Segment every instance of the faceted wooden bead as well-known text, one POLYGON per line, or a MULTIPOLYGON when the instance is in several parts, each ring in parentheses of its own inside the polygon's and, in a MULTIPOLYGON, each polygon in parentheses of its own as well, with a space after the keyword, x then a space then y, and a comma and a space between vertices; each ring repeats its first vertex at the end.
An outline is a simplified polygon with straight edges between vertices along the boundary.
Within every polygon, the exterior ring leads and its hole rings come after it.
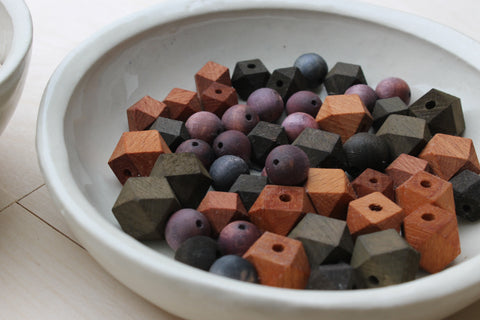
POLYGON ((271 74, 260 59, 252 59, 250 60, 240 61, 235 64, 235 66, 231 81, 233 86, 236 90, 242 100, 246 101, 251 93, 257 89, 265 87, 268 80, 271 74))
POLYGON ((396 196, 397 204, 403 208, 407 216, 423 204, 431 204, 452 212, 455 213, 455 207, 452 184, 432 174, 423 171, 419 171, 402 184, 395 190, 396 196))
POLYGON ((272 185, 267 185, 262 191, 257 199, 250 209, 248 213, 250 220, 262 230, 267 231, 286 236, 302 217, 307 213, 315 213, 316 211, 306 193, 304 188, 299 187, 272 185))
POLYGON ((357 198, 348 178, 343 170, 339 169, 310 168, 307 181, 305 185, 305 189, 315 208, 318 214, 328 217, 345 220, 349 202, 357 198))
POLYGON ((219 117, 222 117, 226 110, 232 106, 238 104, 238 97, 236 92, 234 88, 217 82, 212 82, 210 86, 205 89, 200 95, 200 99, 204 110, 211 112, 215 114, 219 117))
POLYGON ((191 266, 197 268, 207 271, 210 269, 213 264, 221 255, 217 242, 213 239, 209 237, 205 236, 194 236, 184 241, 180 247, 176 250, 174 258, 176 260, 191 266))
POLYGON ((292 230, 288 235, 288 237, 301 241, 306 252, 310 264, 313 269, 316 265, 324 264, 336 263, 341 261, 349 263, 353 248, 353 241, 345 221, 327 217, 312 213, 307 213, 304 217, 292 230))
POLYGON ((276 90, 282 98, 284 103, 295 93, 299 91, 305 90, 309 87, 307 81, 300 71, 297 67, 288 67, 284 68, 275 69, 272 73, 265 87, 276 90))
POLYGON ((306 287, 310 273, 310 268, 306 254, 301 242, 297 240, 269 232, 265 232, 250 248, 243 257, 252 263, 255 267, 258 273, 261 284, 270 286, 297 289, 303 289, 306 287))
POLYGON ((167 105, 169 112, 169 118, 181 121, 185 121, 193 114, 197 112, 202 110, 201 106, 200 101, 196 92, 178 88, 173 88, 169 93, 163 102, 167 105))
POLYGON ((417 272, 419 268, 420 254, 414 249, 393 229, 389 229, 381 231, 359 236, 356 241, 353 251, 351 262, 351 266, 357 271, 357 278, 359 287, 371 288, 382 287, 414 280, 417 272))
POLYGON ((363 172, 351 183, 354 190, 358 197, 362 197, 368 194, 375 192, 379 192, 391 200, 395 202, 395 195, 393 185, 393 181, 390 176, 373 169, 368 168, 363 172))
POLYGON ((350 87, 346 90, 344 94, 348 95, 349 94, 355 94, 359 95, 360 98, 364 104, 371 113, 374 109, 375 104, 378 98, 374 90, 369 86, 365 84, 357 84, 350 87))
POLYGON ((217 237, 224 227, 234 220, 245 220, 247 217, 247 212, 237 193, 214 191, 209 191, 198 206, 197 210, 205 215, 208 220, 209 220, 213 236, 217 237))
POLYGON ((400 227, 405 216, 403 209, 392 201, 379 192, 374 192, 350 202, 346 221, 352 236, 357 237, 362 234, 366 234, 388 229, 394 229, 400 232, 400 227))
POLYGON ((458 216, 465 218, 472 222, 480 219, 480 176, 477 174, 469 170, 465 170, 460 173, 450 180, 453 188, 456 212, 458 216))
POLYGON ((260 166, 263 167, 266 159, 271 150, 280 145, 289 144, 288 138, 283 127, 277 124, 269 123, 264 121, 260 121, 252 130, 248 135, 248 137, 251 143, 252 151, 252 161, 253 161, 260 166))
POLYGON ((356 285, 356 280, 355 271, 351 265, 345 262, 341 262, 336 264, 321 265, 312 267, 308 283, 306 289, 321 290, 344 290, 353 289, 356 285))
POLYGON ((358 95, 333 95, 326 97, 316 117, 316 119, 320 129, 339 134, 343 142, 358 132, 367 132, 372 123, 372 116, 360 99, 358 95))
POLYGON ((264 188, 267 184, 267 177, 261 176, 259 175, 241 174, 230 188, 229 192, 235 192, 239 194, 240 198, 246 209, 248 211, 256 200, 264 188))
POLYGON ((381 137, 389 146, 392 159, 397 157, 403 153, 417 156, 431 138, 431 135, 425 120, 408 116, 393 114, 388 116, 388 117, 375 135, 381 137))
POLYGON ((129 177, 145 176, 149 175, 159 155, 165 153, 171 153, 171 151, 157 130, 147 130, 145 131, 138 131, 124 132, 116 146, 108 162, 110 167, 120 182, 124 184, 129 177))
POLYGON ((427 161, 428 162, 433 173, 446 180, 448 180, 460 172, 467 169, 476 173, 480 173, 480 166, 472 139, 461 137, 443 134, 438 133, 432 138, 419 155, 418 157, 427 161))
POLYGON ((393 181, 394 188, 396 188, 411 177, 411 176, 420 171, 429 171, 428 161, 406 154, 402 153, 385 169, 385 173, 391 177, 393 181))
POLYGON ((208 190, 212 182, 210 175, 196 155, 192 153, 175 153, 173 154, 165 154, 158 158, 151 172, 151 176, 165 177, 169 183, 181 204, 185 208, 196 208, 208 190))
POLYGON ((412 115, 419 118, 425 119, 432 134, 441 133, 460 136, 465 129, 465 124, 463 112, 460 99, 459 98, 436 89, 432 89, 412 104, 409 109, 412 115))
POLYGON ((347 89, 352 86, 358 84, 367 84, 361 66, 353 64, 341 62, 337 62, 334 66, 328 73, 325 78, 324 83, 326 90, 329 95, 339 95, 344 94, 347 89))
POLYGON ((214 82, 216 82, 231 87, 231 81, 229 72, 228 68, 224 66, 212 61, 208 61, 195 75, 195 81, 196 85, 197 93, 201 96, 204 91, 214 82))
POLYGON ((155 99, 149 96, 145 96, 127 109, 127 117, 128 121, 129 131, 138 131, 147 129, 159 116, 165 117, 169 117, 169 111, 166 104, 155 99))
POLYGON ((389 115, 393 114, 408 115, 409 111, 408 106, 398 97, 391 97, 393 98, 380 99, 376 100, 372 113, 373 121, 372 127, 376 130, 378 130, 388 117, 389 115))
POLYGON ((149 129, 153 130, 157 130, 161 135, 164 140, 169 147, 171 151, 175 152, 175 151, 180 144, 186 140, 190 139, 190 136, 185 126, 184 122, 163 117, 158 117, 149 129))
POLYGON ((158 240, 164 238, 164 232, 167 221, 171 214, 180 209, 180 205, 173 191, 165 178, 151 177, 133 177, 126 181, 112 209, 112 211, 124 232, 139 240, 158 240))
POLYGON ((420 263, 420 267, 430 273, 435 273, 441 271, 457 257, 461 252, 457 221, 456 216, 453 212, 445 210, 433 205, 428 204, 420 207, 411 213, 404 221, 404 230, 405 238, 411 246, 420 252, 421 256, 420 263))

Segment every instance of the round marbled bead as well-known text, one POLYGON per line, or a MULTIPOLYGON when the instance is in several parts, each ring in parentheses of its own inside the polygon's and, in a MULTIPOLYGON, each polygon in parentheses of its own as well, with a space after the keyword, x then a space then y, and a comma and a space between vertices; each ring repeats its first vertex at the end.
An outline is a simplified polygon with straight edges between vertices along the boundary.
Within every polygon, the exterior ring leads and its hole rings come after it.
POLYGON ((301 112, 306 113, 314 117, 316 116, 321 106, 322 102, 319 96, 313 92, 305 90, 303 90, 295 93, 289 98, 286 104, 286 111, 288 115, 297 112, 301 112))
POLYGON ((189 238, 182 243, 175 253, 174 259, 189 265, 203 270, 208 271, 212 265, 221 255, 217 242, 213 239, 209 237, 205 236, 196 236, 189 238))
POLYGON ((202 213, 196 210, 188 208, 184 208, 177 211, 170 217, 166 225, 165 232, 165 239, 168 245, 175 251, 186 240, 191 237, 199 235, 210 236, 211 230, 209 221, 202 213))
POLYGON ((225 255, 231 254, 235 255, 242 256, 255 241, 261 236, 261 232, 256 225, 246 221, 234 221, 225 226, 220 233, 218 239, 218 243, 221 253, 225 255))
POLYGON ((328 66, 324 59, 319 55, 315 53, 305 53, 298 57, 294 62, 294 66, 298 68, 307 81, 310 88, 315 88, 322 84, 328 71, 328 66))
POLYGON ((390 77, 385 79, 384 79, 377 84, 375 91, 378 99, 382 99, 391 98, 396 96, 400 98, 404 103, 408 105, 410 101, 411 95, 411 91, 407 83, 402 79, 395 77, 390 77))
POLYGON ((247 163, 241 158, 237 156, 231 155, 225 155, 216 159, 212 164, 210 168, 209 173, 213 181, 212 186, 215 190, 220 191, 228 191, 233 184, 240 175, 241 174, 249 174, 249 167, 247 163))
POLYGON ((255 111, 259 117, 261 121, 271 122, 275 122, 282 114, 284 109, 284 103, 282 98, 278 92, 273 89, 269 88, 260 88, 251 93, 247 101, 247 105, 252 107, 255 111))
POLYGON ((312 116, 306 113, 300 112, 296 112, 287 116, 283 121, 281 125, 284 129, 290 142, 293 142, 301 133, 307 127, 315 129, 319 128, 318 124, 312 116))
POLYGON ((222 121, 226 130, 236 130, 247 134, 256 126, 259 121, 259 117, 254 109, 250 106, 242 104, 238 104, 228 108, 226 112, 222 115, 222 121))
POLYGON ((194 153, 200 160, 204 166, 207 170, 215 159, 215 154, 213 148, 206 142, 202 140, 198 139, 190 139, 181 143, 176 149, 175 153, 188 153, 186 152, 194 153))
POLYGON ((186 121, 185 125, 189 133, 191 138, 199 139, 211 144, 217 135, 224 131, 224 127, 223 123, 219 117, 213 113, 206 111, 199 111, 190 116, 186 121))
POLYGON ((258 274, 253 264, 247 260, 239 256, 235 255, 225 255, 214 262, 209 271, 212 273, 234 279, 248 282, 253 283, 259 283, 258 274))
POLYGON ((242 158, 245 162, 249 163, 251 154, 251 144, 248 138, 243 132, 235 130, 228 130, 223 132, 218 136, 215 139, 212 145, 216 157, 220 157, 224 155, 234 155, 242 158))
POLYGON ((369 86, 365 84, 356 84, 347 89, 344 94, 357 94, 360 98, 360 99, 370 112, 372 112, 375 105, 376 99, 377 101, 377 96, 374 89, 369 86))
POLYGON ((269 181, 273 184, 279 185, 296 186, 301 185, 307 180, 309 168, 309 160, 305 152, 301 149, 292 145, 282 145, 273 149, 268 155, 265 163, 265 167, 269 181))

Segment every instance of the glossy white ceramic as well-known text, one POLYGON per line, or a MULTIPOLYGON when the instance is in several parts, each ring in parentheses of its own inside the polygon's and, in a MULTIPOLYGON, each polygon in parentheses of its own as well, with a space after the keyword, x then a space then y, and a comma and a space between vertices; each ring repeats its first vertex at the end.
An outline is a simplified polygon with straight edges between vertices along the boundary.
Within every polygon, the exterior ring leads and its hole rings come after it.
POLYGON ((465 135, 474 139, 478 150, 480 138, 478 91, 480 83, 480 44, 450 29, 423 19, 402 13, 353 2, 334 0, 308 0, 292 1, 254 0, 229 1, 213 0, 195 1, 184 0, 164 3, 121 20, 96 34, 71 53, 61 64, 53 75, 45 92, 39 114, 37 132, 37 146, 41 167, 51 194, 78 240, 103 267, 120 281, 147 299, 168 311, 188 319, 337 319, 439 319, 460 309, 477 299, 480 294, 480 249, 477 244, 480 240, 480 224, 461 224, 462 254, 451 267, 442 272, 400 285, 377 289, 341 292, 288 290, 244 283, 216 276, 176 262, 171 258, 172 254, 162 242, 143 244, 122 233, 110 210, 121 188, 106 163, 122 132, 127 130, 126 108, 147 94, 162 100, 173 87, 195 89, 193 76, 209 59, 233 68, 236 61, 260 57, 270 70, 291 65, 300 54, 307 52, 319 52, 331 66, 338 61, 361 64, 369 84, 374 86, 383 78, 394 75, 406 79, 412 87, 412 102, 433 87, 461 97, 467 122, 465 135))
POLYGON ((0 135, 6 126, 14 111, 22 91, 29 62, 33 34, 32 23, 29 10, 23 0, 0 0, 0 135))

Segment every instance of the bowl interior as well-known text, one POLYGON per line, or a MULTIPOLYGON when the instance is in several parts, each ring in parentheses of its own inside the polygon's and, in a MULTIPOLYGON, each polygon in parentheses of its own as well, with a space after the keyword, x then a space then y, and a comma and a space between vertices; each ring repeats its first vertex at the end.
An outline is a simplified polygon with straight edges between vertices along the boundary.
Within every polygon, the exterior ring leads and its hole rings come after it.
POLYGON ((13 26, 11 18, 6 9, 4 5, 0 1, 0 64, 3 64, 10 50, 12 44, 13 34, 13 26))

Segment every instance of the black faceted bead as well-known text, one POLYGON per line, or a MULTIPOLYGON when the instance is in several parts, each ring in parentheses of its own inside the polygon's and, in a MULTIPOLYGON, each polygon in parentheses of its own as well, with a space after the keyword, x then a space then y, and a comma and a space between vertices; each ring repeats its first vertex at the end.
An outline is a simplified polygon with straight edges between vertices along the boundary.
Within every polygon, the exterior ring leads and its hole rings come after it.
POLYGON ((252 150, 252 161, 259 165, 259 166, 263 167, 266 159, 271 150, 280 145, 288 144, 289 142, 288 138, 284 129, 281 125, 260 121, 248 135, 251 144, 252 150))
POLYGON ((219 275, 234 279, 248 282, 253 283, 259 283, 258 274, 255 268, 252 263, 245 259, 239 256, 235 255, 225 255, 214 262, 210 269, 210 272, 219 275))
POLYGON ((315 89, 322 84, 328 71, 328 67, 325 61, 320 55, 313 53, 307 53, 303 54, 296 59, 293 65, 298 68, 307 81, 309 88, 315 89))
POLYGON ((341 62, 337 62, 333 68, 329 72, 326 76, 324 83, 326 90, 329 95, 344 94, 347 89, 352 86, 358 84, 367 84, 366 80, 363 73, 361 66, 353 64, 341 62))
POLYGON ((260 59, 254 59, 250 60, 240 61, 236 63, 232 77, 231 81, 233 86, 239 95, 241 99, 246 101, 251 93, 257 89, 261 88, 265 86, 270 76, 270 73, 260 59))
POLYGON ((152 125, 151 124, 150 130, 157 130, 170 148, 173 153, 179 145, 186 140, 190 139, 190 136, 185 126, 184 122, 172 119, 162 117, 158 117, 152 125))
POLYGON ((267 177, 258 175, 241 174, 237 179, 228 192, 236 192, 239 196, 243 204, 247 211, 248 211, 260 194, 263 189, 267 184, 267 177))
POLYGON ((312 269, 308 283, 306 289, 321 290, 343 290, 354 289, 356 285, 356 281, 355 272, 352 266, 346 263, 342 262, 341 263, 328 265, 321 265, 316 267, 312 269))
POLYGON ((212 164, 209 171, 210 175, 213 180, 212 187, 217 191, 228 191, 240 175, 249 173, 249 167, 247 163, 241 158, 237 156, 229 155, 225 155, 216 159, 212 164))
POLYGON ((379 99, 377 100, 374 107, 372 112, 373 122, 372 127, 376 130, 378 130, 388 117, 389 115, 393 114, 408 115, 409 111, 408 106, 398 97, 391 97, 393 98, 379 99))
POLYGON ((209 237, 205 236, 194 236, 184 241, 175 253, 174 259, 189 265, 193 267, 208 271, 212 265, 221 255, 217 242, 213 239, 209 237))
POLYGON ((343 148, 347 158, 348 167, 347 171, 354 177, 355 177, 362 173, 365 169, 370 168, 378 171, 382 171, 390 164, 390 154, 388 145, 384 140, 372 133, 361 132, 356 134, 351 137, 344 143, 343 148))
POLYGON ((280 95, 285 103, 291 95, 299 91, 308 89, 307 81, 298 68, 294 67, 288 67, 286 68, 281 68, 274 70, 269 79, 267 83, 266 87, 276 90, 280 95))
POLYGON ((453 188, 456 214, 461 217, 465 218, 472 222, 480 219, 480 176, 477 174, 469 170, 464 170, 450 180, 453 188))

